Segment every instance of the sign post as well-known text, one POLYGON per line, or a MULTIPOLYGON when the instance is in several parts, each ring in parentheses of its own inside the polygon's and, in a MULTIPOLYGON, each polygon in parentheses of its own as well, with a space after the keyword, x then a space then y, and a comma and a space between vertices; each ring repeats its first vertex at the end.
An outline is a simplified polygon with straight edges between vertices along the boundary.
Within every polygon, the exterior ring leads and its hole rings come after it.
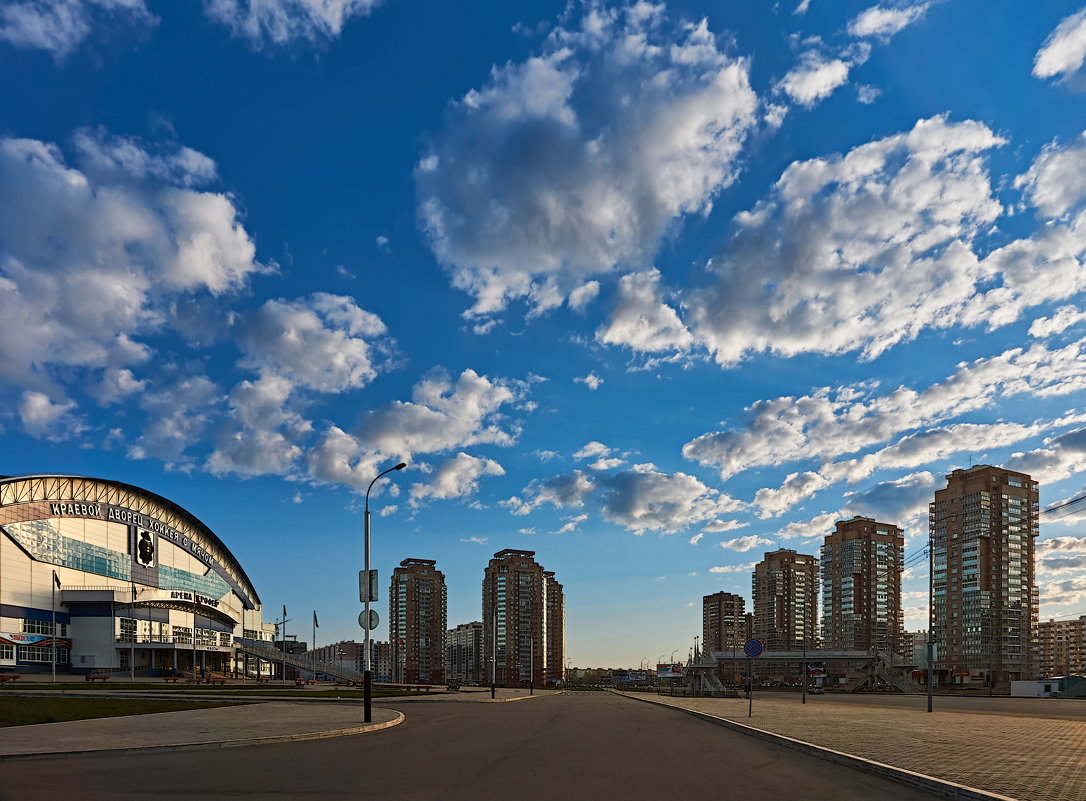
POLYGON ((752 701, 754 677, 753 672, 753 659, 762 653, 763 645, 760 640, 752 638, 744 644, 743 649, 748 658, 747 686, 748 704, 748 717, 752 717, 752 701))

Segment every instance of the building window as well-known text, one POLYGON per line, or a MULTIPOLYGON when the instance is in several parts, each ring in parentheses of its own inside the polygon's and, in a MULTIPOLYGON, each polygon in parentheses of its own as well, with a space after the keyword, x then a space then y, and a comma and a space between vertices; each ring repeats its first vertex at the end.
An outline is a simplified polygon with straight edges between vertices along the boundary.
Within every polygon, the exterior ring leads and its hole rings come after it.
MULTIPOLYGON (((35 620, 23 619, 21 622, 21 632, 29 634, 53 634, 52 622, 49 620, 35 620)), ((67 637, 67 624, 57 623, 58 636, 67 637)))

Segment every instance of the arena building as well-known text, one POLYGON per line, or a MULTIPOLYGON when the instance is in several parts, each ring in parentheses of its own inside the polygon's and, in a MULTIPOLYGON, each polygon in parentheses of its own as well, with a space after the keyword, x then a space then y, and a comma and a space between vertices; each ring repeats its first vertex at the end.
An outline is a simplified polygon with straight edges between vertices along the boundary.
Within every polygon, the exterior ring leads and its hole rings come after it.
POLYGON ((272 644, 275 628, 262 622, 260 599, 243 569, 221 540, 191 513, 154 493, 115 481, 63 475, 0 477, 0 671, 26 673, 52 671, 54 643, 58 672, 132 671, 138 675, 195 672, 239 675, 268 671, 268 664, 245 654, 245 645, 272 644))

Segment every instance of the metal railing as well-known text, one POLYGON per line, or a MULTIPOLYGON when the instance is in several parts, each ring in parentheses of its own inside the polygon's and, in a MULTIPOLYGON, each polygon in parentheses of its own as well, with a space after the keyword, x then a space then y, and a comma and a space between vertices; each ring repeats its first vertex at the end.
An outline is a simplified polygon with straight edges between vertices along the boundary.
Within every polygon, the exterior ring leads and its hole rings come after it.
POLYGON ((238 651, 272 662, 284 663, 314 674, 320 673, 347 681, 362 681, 363 674, 332 663, 325 663, 302 655, 286 653, 262 641, 239 638, 235 638, 234 645, 238 651))

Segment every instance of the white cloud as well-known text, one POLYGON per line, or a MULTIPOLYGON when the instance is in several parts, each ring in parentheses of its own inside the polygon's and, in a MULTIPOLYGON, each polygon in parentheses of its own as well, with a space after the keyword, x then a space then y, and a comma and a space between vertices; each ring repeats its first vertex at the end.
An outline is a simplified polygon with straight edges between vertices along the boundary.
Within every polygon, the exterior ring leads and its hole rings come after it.
POLYGON ((836 522, 846 516, 841 512, 824 512, 810 519, 787 524, 775 533, 775 537, 779 539, 799 539, 810 540, 824 537, 829 533, 834 530, 836 522))
POLYGON ((1029 336, 1036 338, 1047 338, 1059 333, 1081 322, 1086 320, 1086 311, 1079 310, 1076 306, 1067 305, 1060 307, 1052 317, 1041 317, 1034 320, 1031 324, 1029 330, 1029 336))
POLYGON ((718 533, 736 530, 748 526, 749 523, 736 520, 728 520, 724 521, 718 520, 713 520, 706 523, 703 527, 703 532, 712 533, 718 533))
POLYGON ((617 268, 648 268, 661 240, 686 215, 707 212, 716 194, 735 180, 741 146, 756 124, 758 99, 750 87, 748 62, 725 55, 705 23, 676 25, 664 16, 663 7, 641 3, 619 9, 588 3, 576 26, 558 26, 549 34, 539 55, 493 68, 488 85, 472 91, 450 107, 446 123, 415 171, 420 221, 438 258, 451 270, 453 284, 476 298, 471 314, 500 311, 510 299, 525 298, 536 312, 556 306, 589 280, 617 268))
POLYGON ((479 479, 484 477, 505 475, 505 471, 498 463, 490 459, 474 457, 462 451, 454 458, 445 462, 438 468, 429 484, 415 483, 411 489, 412 504, 427 498, 442 499, 458 498, 473 495, 477 492, 479 479))
POLYGON ((827 58, 816 51, 808 51, 802 54, 796 67, 789 71, 777 85, 777 90, 787 95, 792 101, 809 108, 831 94, 834 90, 847 82, 851 64, 847 61, 837 58, 827 58))
POLYGON ((805 14, 808 10, 810 5, 811 0, 802 0, 792 12, 795 15, 801 15, 805 14))
POLYGON ((748 535, 724 541, 719 543, 720 547, 741 552, 746 552, 764 546, 771 546, 775 544, 774 540, 761 537, 757 535, 748 535))
POLYGON ((291 381, 273 372, 264 372, 257 381, 242 381, 230 392, 227 417, 214 437, 215 448, 208 458, 205 467, 214 474, 265 475, 286 475, 292 472, 303 451, 298 442, 311 432, 312 424, 292 408, 292 394, 295 388, 291 381))
POLYGON ((588 519, 588 514, 582 514, 565 519, 568 521, 555 532, 559 534, 570 532, 576 530, 582 522, 588 519))
POLYGON ((696 545, 702 540, 705 535, 705 532, 701 532, 695 535, 693 535, 689 540, 690 545, 696 545))
POLYGON ((7 0, 0 8, 0 41, 5 41, 17 47, 46 50, 59 59, 69 54, 87 39, 95 28, 103 30, 108 26, 142 27, 156 24, 157 20, 147 9, 144 0, 7 0))
POLYGON ((926 515, 935 490, 942 488, 942 481, 929 472, 921 471, 892 480, 878 483, 866 490, 846 494, 846 509, 848 513, 842 516, 858 515, 872 517, 880 521, 894 524, 903 528, 926 515))
POLYGON ((694 477, 683 473, 666 474, 658 471, 651 465, 643 464, 608 475, 604 474, 589 477, 579 470, 544 480, 534 479, 520 494, 500 503, 514 514, 527 514, 547 502, 559 508, 580 507, 591 501, 605 520, 622 526, 638 534, 648 530, 670 533, 714 518, 721 514, 742 508, 743 504, 716 490, 709 488, 694 477))
POLYGON ((750 562, 736 565, 714 566, 709 568, 709 572, 718 574, 725 573, 743 573, 752 572, 757 562, 750 562))
POLYGON ((192 446, 201 441, 222 400, 221 390, 211 379, 202 375, 176 377, 171 383, 161 382, 154 392, 147 392, 140 396, 140 406, 146 411, 148 420, 143 432, 128 448, 129 457, 135 459, 156 458, 167 462, 168 466, 188 468, 192 467, 192 459, 186 452, 192 446))
POLYGON ((351 298, 325 293, 315 293, 309 297, 292 301, 269 300, 240 326, 238 343, 245 355, 241 365, 257 370, 270 369, 283 375, 303 386, 323 392, 339 392, 364 386, 376 376, 381 366, 378 362, 391 346, 386 336, 386 327, 378 317, 358 307, 351 298))
POLYGON ((228 27, 235 37, 247 39, 254 49, 259 50, 266 44, 283 46, 302 40, 312 43, 321 43, 338 37, 346 24, 352 17, 368 15, 381 0, 205 0, 205 13, 214 20, 228 27))
POLYGON ((461 538, 459 542, 478 544, 482 545, 487 543, 489 538, 487 537, 472 536, 467 538, 461 538))
POLYGON ((759 509, 758 516, 763 519, 775 516, 790 508, 799 501, 812 495, 827 486, 831 482, 817 473, 808 471, 803 473, 792 473, 787 476, 781 486, 777 489, 767 488, 759 489, 755 495, 754 503, 759 509))
POLYGON ((682 322, 676 310, 665 302, 658 269, 653 269, 645 272, 629 274, 622 277, 618 284, 618 300, 605 325, 601 326, 596 333, 597 340, 607 344, 624 345, 636 350, 646 352, 657 352, 663 350, 685 350, 693 344, 693 337, 682 322))
POLYGON ((36 437, 42 437, 58 442, 76 436, 86 429, 86 424, 76 412, 76 403, 69 401, 54 402, 42 392, 28 391, 23 393, 18 409, 19 417, 25 432, 36 437))
POLYGON ((572 380, 576 383, 584 383, 588 389, 592 391, 596 390, 604 383, 604 379, 596 375, 593 370, 588 375, 582 378, 580 377, 576 377, 572 380))
POLYGON ((849 22, 847 30, 849 34, 855 37, 879 37, 888 38, 920 20, 931 6, 930 1, 892 6, 877 5, 864 10, 849 22))
POLYGON ((1086 195, 1086 132, 1065 147, 1054 141, 1043 148, 1028 171, 1015 179, 1015 187, 1023 190, 1026 201, 1037 208, 1040 213, 1050 218, 1059 217, 1079 206, 1086 195))
MULTIPOLYGON (((704 465, 718 467, 724 480, 746 469, 811 459, 825 461, 883 443, 900 433, 920 429, 988 405, 997 399, 1026 395, 1041 397, 1066 394, 1086 387, 1086 366, 1083 362, 1083 343, 1075 343, 1054 350, 1037 343, 1027 349, 1011 349, 999 355, 963 364, 948 378, 919 390, 899 387, 879 393, 870 384, 821 389, 805 396, 756 401, 725 430, 705 434, 683 445, 683 455, 704 465)), ((921 437, 874 458, 907 466, 915 463, 906 446, 923 444, 928 437, 921 437)), ((873 465, 861 459, 852 466, 861 477, 873 465)), ((1019 429, 1009 425, 1001 435, 1012 441, 1019 429)), ((959 429, 965 435, 970 428, 959 429)), ((944 435, 930 435, 935 440, 944 435)))
POLYGON ((220 296, 243 288, 251 275, 265 269, 254 260, 255 247, 238 220, 238 210, 228 195, 194 189, 214 179, 214 164, 200 153, 176 146, 151 148, 135 140, 111 137, 101 132, 79 132, 73 140, 78 166, 70 166, 57 146, 31 139, 0 139, 0 315, 5 319, 5 335, 0 341, 0 376, 17 386, 48 392, 54 380, 70 380, 81 372, 112 369, 111 376, 101 375, 100 399, 114 398, 140 380, 118 371, 147 360, 149 350, 134 337, 162 331, 169 324, 178 301, 220 296))
MULTIPOLYGON (((864 358, 872 359, 896 343, 912 339, 925 328, 990 322, 1005 314, 992 299, 977 298, 978 285, 991 280, 995 264, 982 263, 971 250, 972 240, 1003 213, 986 173, 985 152, 1004 143, 984 125, 973 122, 952 123, 941 117, 919 121, 911 131, 858 146, 844 156, 836 155, 790 164, 768 197, 735 218, 736 235, 712 264, 717 284, 686 295, 687 321, 718 362, 730 366, 752 353, 767 351, 789 356, 805 352, 839 353, 861 349, 864 358)), ((1015 303, 1004 291, 999 304, 1015 303)))
POLYGON ((1027 473, 1042 484, 1053 483, 1086 470, 1086 429, 1080 428, 1045 440, 1042 447, 1026 452, 1015 452, 1006 463, 1007 468, 1027 473))
POLYGON ((867 105, 874 103, 877 98, 882 94, 882 90, 870 85, 860 84, 856 86, 857 99, 859 103, 867 105))
POLYGON ((492 380, 469 369, 454 380, 441 371, 434 371, 415 385, 411 402, 393 402, 367 413, 356 433, 350 434, 335 426, 330 427, 308 454, 309 471, 314 478, 358 487, 367 486, 379 464, 400 460, 410 462, 415 453, 439 453, 480 444, 507 446, 514 444, 517 432, 506 427, 501 415, 502 407, 517 400, 522 390, 515 382, 492 380))
POLYGON ((1086 9, 1082 9, 1063 19, 1047 38, 1036 54, 1032 74, 1039 79, 1057 77, 1064 82, 1071 82, 1075 88, 1081 88, 1082 78, 1081 70, 1086 59, 1086 9))
POLYGON ((591 441, 578 450, 573 454, 573 458, 578 459, 586 459, 609 456, 613 450, 599 441, 591 441))
POLYGON ((500 503, 514 514, 521 515, 527 514, 545 503, 549 503, 558 508, 583 506, 585 501, 595 489, 594 482, 580 470, 576 470, 569 474, 555 476, 545 480, 535 479, 523 490, 524 500, 516 496, 500 503))

